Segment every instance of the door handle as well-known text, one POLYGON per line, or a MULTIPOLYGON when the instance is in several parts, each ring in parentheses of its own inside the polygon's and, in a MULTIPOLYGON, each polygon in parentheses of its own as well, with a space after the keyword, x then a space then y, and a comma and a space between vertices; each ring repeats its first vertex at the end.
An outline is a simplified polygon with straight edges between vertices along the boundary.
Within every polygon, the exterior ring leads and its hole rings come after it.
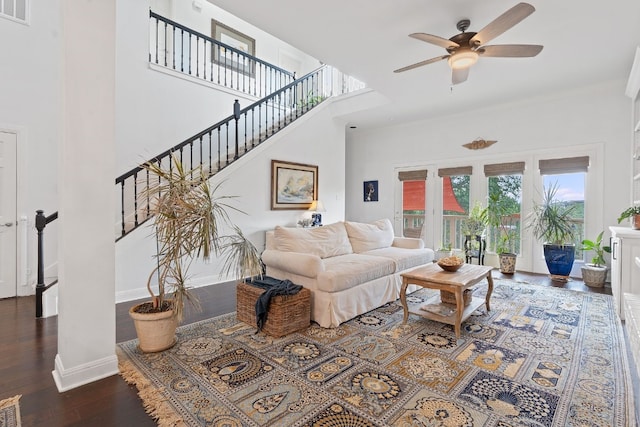
POLYGON ((0 224, 0 227, 10 227, 14 225, 13 222, 7 222, 3 224, 0 224))

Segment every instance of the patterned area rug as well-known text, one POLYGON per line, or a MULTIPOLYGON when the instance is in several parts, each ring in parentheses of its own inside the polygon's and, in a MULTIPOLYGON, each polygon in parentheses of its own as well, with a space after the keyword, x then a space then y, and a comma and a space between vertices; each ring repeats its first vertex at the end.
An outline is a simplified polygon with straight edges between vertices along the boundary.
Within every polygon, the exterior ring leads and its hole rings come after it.
MULTIPOLYGON (((452 327, 411 315, 407 324, 402 326, 403 312, 399 301, 386 305, 330 330, 316 326, 275 340, 236 320, 235 313, 179 328, 178 342, 172 349, 156 354, 143 354, 137 350, 137 339, 119 344, 120 373, 128 382, 136 384, 147 411, 162 425, 213 426, 503 426, 634 426, 632 386, 621 325, 613 310, 611 296, 552 288, 506 280, 496 280, 489 314, 482 305, 462 326, 462 339, 456 340, 452 327)), ((440 295, 430 290, 419 290, 408 297, 411 303, 422 304, 440 295)), ((474 296, 483 297, 486 291, 486 281, 475 288, 474 296)))
POLYGON ((21 394, 13 397, 6 399, 0 401, 0 427, 21 427, 21 422, 19 404, 19 399, 21 398, 21 394))

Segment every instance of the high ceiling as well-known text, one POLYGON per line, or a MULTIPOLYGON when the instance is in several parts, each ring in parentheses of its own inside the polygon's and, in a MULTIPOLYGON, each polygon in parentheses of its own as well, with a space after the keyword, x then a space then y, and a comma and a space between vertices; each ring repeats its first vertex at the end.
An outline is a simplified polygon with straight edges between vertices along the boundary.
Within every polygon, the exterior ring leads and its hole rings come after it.
POLYGON ((448 38, 459 33, 455 24, 464 17, 472 22, 467 31, 478 31, 518 2, 502 0, 480 1, 458 0, 325 0, 317 2, 302 2, 298 0, 263 0, 252 2, 233 0, 208 0, 214 4, 285 41, 299 49, 361 80, 387 98, 390 102, 384 106, 358 113, 349 118, 351 124, 364 128, 438 116, 471 110, 481 107, 612 80, 627 79, 636 49, 640 44, 640 0, 617 0, 613 2, 585 0, 528 1, 537 9, 534 13, 488 44, 544 44, 543 52, 532 58, 495 58, 483 57, 472 67, 467 82, 451 86, 451 72, 446 60, 401 73, 393 73, 395 69, 447 53, 443 48, 408 37, 409 33, 422 32, 448 38))

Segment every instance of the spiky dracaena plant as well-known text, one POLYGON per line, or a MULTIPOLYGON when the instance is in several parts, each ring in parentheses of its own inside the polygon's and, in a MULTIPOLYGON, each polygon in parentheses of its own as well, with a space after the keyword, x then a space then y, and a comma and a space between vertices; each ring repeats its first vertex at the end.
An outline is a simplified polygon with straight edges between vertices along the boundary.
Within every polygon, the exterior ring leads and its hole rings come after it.
POLYGON ((190 170, 186 169, 178 157, 174 153, 171 157, 170 167, 166 168, 157 163, 148 163, 143 167, 158 179, 148 186, 144 194, 150 204, 150 213, 155 216, 153 225, 157 242, 157 263, 148 280, 147 287, 152 298, 153 309, 162 311, 172 308, 181 321, 186 300, 198 304, 186 284, 188 280, 188 270, 195 259, 209 260, 213 255, 222 255, 226 257, 225 264, 238 266, 232 270, 238 279, 262 273, 259 254, 255 247, 230 220, 228 210, 243 212, 227 203, 233 196, 216 196, 221 184, 211 187, 208 177, 200 166, 190 170), (231 227, 236 234, 222 236, 219 231, 224 227, 231 227), (157 274, 158 288, 156 295, 151 285, 152 277, 157 274), (166 299, 170 294, 171 304, 166 299))
POLYGON ((528 228, 531 228, 533 233, 538 239, 542 239, 546 243, 560 245, 573 243, 575 231, 572 215, 576 205, 568 206, 567 204, 556 199, 556 194, 558 190, 558 184, 556 183, 545 188, 542 202, 533 206, 533 210, 528 218, 528 228))

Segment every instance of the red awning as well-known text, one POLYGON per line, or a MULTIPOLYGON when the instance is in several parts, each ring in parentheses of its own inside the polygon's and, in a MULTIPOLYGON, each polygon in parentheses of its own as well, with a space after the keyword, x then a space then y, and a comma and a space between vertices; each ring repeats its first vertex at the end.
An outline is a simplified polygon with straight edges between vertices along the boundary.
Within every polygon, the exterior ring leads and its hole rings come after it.
MULTIPOLYGON (((426 181, 403 181, 403 211, 412 210, 425 211, 425 189, 426 181)), ((459 204, 452 189, 451 179, 446 175, 443 179, 443 210, 462 213, 466 212, 459 204)))
POLYGON ((465 211, 459 204, 456 198, 452 188, 451 178, 448 176, 443 176, 443 211, 450 211, 462 213, 465 213, 465 211))

